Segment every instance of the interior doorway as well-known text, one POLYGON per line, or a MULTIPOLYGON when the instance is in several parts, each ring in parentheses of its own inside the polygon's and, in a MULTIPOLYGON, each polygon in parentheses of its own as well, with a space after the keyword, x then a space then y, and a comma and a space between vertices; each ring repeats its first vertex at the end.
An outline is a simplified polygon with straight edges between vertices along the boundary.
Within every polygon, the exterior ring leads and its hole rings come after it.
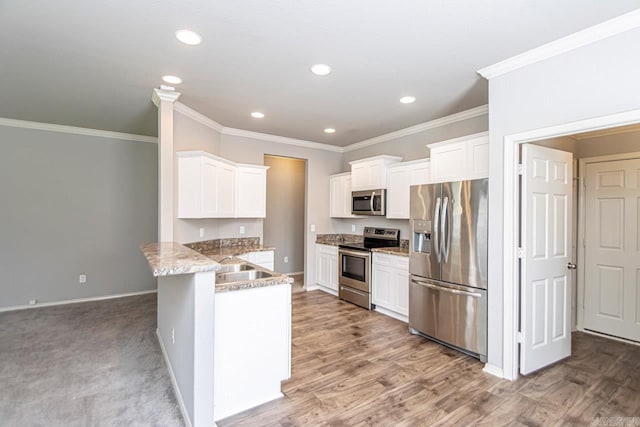
POLYGON ((264 155, 264 165, 270 167, 267 176, 267 194, 266 217, 263 223, 263 231, 264 241, 275 247, 275 270, 289 275, 294 278, 294 290, 301 287, 304 282, 305 248, 304 240, 305 224, 306 163, 305 159, 287 157, 271 155, 264 155))
POLYGON ((520 145, 521 173, 520 197, 519 266, 519 372, 526 375, 571 355, 571 332, 579 331, 640 345, 640 126, 632 125, 529 142, 520 145))

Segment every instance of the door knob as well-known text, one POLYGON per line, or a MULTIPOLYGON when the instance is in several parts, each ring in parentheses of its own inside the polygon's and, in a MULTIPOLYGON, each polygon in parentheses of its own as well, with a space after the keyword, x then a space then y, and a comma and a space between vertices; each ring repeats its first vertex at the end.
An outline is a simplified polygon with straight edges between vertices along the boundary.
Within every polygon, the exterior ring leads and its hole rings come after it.
POLYGON ((577 269, 577 265, 573 263, 569 262, 567 265, 567 268, 571 270, 573 270, 577 269))

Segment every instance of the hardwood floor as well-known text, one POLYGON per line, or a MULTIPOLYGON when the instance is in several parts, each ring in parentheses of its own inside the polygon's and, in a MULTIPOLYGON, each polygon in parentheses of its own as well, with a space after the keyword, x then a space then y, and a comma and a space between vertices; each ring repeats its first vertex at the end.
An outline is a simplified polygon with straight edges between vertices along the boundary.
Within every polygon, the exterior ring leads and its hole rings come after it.
MULTIPOLYGON (((410 335, 406 324, 374 312, 368 312, 320 291, 293 293, 292 378, 282 384, 285 397, 218 422, 217 426, 361 426, 502 425, 600 425, 594 417, 640 417, 640 347, 579 333, 573 335, 573 356, 537 373, 512 382, 501 380, 482 372, 483 363, 420 337, 410 335)), ((640 425, 640 418, 623 419, 624 425, 640 425)))

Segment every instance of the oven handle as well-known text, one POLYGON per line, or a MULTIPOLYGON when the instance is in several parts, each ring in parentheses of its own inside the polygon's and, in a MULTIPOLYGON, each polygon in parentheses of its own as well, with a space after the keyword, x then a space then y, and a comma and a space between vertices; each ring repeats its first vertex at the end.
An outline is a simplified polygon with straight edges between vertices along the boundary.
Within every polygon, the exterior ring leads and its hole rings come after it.
POLYGON ((363 258, 370 258, 370 254, 369 252, 359 251, 352 251, 343 249, 339 249, 339 253, 341 254, 353 256, 363 258))
POLYGON ((340 290, 344 291, 351 292, 364 297, 368 297, 368 294, 364 292, 355 289, 353 288, 343 286, 345 285, 340 285, 340 290))
POLYGON ((416 284, 436 290, 441 291, 447 292, 459 295, 463 295, 470 296, 478 298, 482 297, 482 294, 478 293, 464 291, 435 285, 422 281, 417 280, 413 278, 411 281, 416 284))

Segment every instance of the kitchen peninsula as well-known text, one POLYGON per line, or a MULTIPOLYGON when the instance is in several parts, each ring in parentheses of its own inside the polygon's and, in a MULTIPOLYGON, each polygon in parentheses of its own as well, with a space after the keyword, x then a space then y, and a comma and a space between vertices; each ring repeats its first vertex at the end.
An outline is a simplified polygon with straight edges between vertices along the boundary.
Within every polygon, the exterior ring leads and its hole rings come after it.
POLYGON ((291 278, 238 258, 250 253, 274 250, 260 245, 258 241, 232 239, 233 242, 213 241, 184 245, 175 242, 143 244, 141 249, 158 281, 158 321, 157 334, 183 414, 193 427, 212 426, 213 422, 281 396, 281 381, 290 377, 291 319, 291 278))

